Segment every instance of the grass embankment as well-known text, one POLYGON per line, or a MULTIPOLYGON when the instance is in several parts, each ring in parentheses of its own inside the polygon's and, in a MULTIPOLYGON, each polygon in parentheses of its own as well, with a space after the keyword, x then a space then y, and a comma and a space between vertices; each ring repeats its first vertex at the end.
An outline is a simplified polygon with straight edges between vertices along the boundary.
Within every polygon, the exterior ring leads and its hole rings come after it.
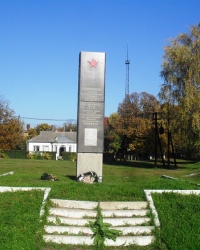
POLYGON ((10 192, 0 193, 0 250, 12 250, 35 249, 40 249, 43 242, 42 237, 42 231, 39 215, 41 205, 43 198, 43 192, 39 191, 30 191, 28 192, 16 192, 18 193, 10 192))
POLYGON ((161 225, 160 236, 161 241, 165 243, 167 249, 173 249, 196 250, 200 249, 200 244, 199 246, 200 238, 200 197, 196 195, 184 195, 172 193, 166 193, 162 194, 153 194, 153 199, 158 212, 159 217, 161 225))
MULTIPOLYGON (((138 201, 146 199, 143 189, 200 189, 197 184, 200 183, 199 176, 187 177, 184 175, 196 172, 200 172, 200 164, 184 164, 178 165, 178 170, 172 170, 159 168, 154 168, 153 163, 141 162, 129 162, 122 165, 104 165, 103 170, 103 183, 91 185, 83 183, 79 183, 75 181, 76 169, 76 162, 62 161, 20 160, 0 159, 0 175, 7 172, 14 171, 14 175, 9 175, 0 177, 0 186, 41 187, 51 187, 49 198, 55 198, 81 200, 100 201, 138 201), (39 179, 44 172, 51 173, 59 178, 60 181, 43 181, 39 179), (179 179, 175 180, 161 178, 162 174, 174 177, 179 179)), ((176 230, 176 234, 167 232, 167 225, 168 221, 174 221, 174 212, 168 209, 170 205, 165 201, 161 202, 161 199, 155 198, 161 222, 161 231, 158 240, 162 240, 156 246, 140 247, 134 247, 134 249, 147 250, 163 249, 194 249, 192 248, 181 248, 174 243, 170 246, 169 242, 173 242, 171 238, 175 237, 180 240, 183 235, 178 233, 183 231, 187 242, 193 241, 186 232, 183 219, 180 217, 181 222, 179 230, 176 230), (167 221, 163 220, 160 211, 165 215, 167 214, 167 221)), ((14 250, 21 249, 45 250, 58 249, 94 249, 89 247, 83 248, 68 246, 55 246, 42 242, 42 237, 43 223, 39 222, 39 218, 35 219, 35 225, 31 227, 32 222, 28 223, 26 229, 29 233, 34 234, 33 238, 28 235, 24 236, 32 247, 26 248, 1 248, 1 242, 0 249, 10 249, 14 250), (30 243, 34 240, 35 244, 30 243)), ((29 221, 29 216, 25 219, 17 212, 19 208, 10 209, 6 196, 11 194, 6 193, 4 199, 1 198, 3 204, 0 208, 0 212, 4 212, 3 218, 4 224, 9 223, 9 216, 16 216, 18 221, 29 221)), ((40 198, 30 200, 29 207, 33 204, 33 208, 34 212, 27 210, 27 214, 35 213, 39 215, 40 206, 41 202, 40 198)), ((10 235, 7 237, 6 227, 0 234, 0 243, 1 237, 7 238, 11 245, 15 243, 14 231, 10 231, 10 235)), ((24 200, 18 203, 18 192, 12 194, 15 201, 15 205, 20 207, 22 203, 26 204, 31 193, 23 194, 24 200)), ((188 202, 183 198, 183 207, 187 206, 192 207, 195 205, 200 207, 196 201, 191 200, 188 202)), ((20 226, 14 226, 14 230, 17 232, 16 235, 20 235, 21 231, 20 226)), ((176 205, 176 199, 172 199, 172 203, 176 205)), ((155 197, 163 197, 165 196, 155 194, 155 197)), ((188 220, 190 221, 191 215, 188 213, 188 220)), ((173 225, 170 224, 171 231, 173 231, 173 225)), ((123 247, 123 249, 133 249, 132 247, 127 248, 123 247)), ((178 213, 180 207, 175 209, 178 213)), ((194 227, 200 227, 200 223, 194 227)), ((21 242, 23 243, 24 241, 22 237, 21 242)), ((180 209, 180 213, 184 212, 180 209)), ((16 237, 18 238, 20 242, 20 237, 16 237)))

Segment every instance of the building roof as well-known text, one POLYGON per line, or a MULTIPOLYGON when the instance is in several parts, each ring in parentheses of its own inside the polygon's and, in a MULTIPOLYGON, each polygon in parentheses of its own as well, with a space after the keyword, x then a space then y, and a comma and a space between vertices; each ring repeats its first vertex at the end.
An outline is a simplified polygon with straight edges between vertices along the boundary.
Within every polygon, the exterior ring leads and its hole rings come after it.
POLYGON ((64 132, 46 131, 41 131, 39 135, 27 141, 29 144, 29 142, 46 143, 52 143, 56 142, 63 143, 76 143, 76 140, 77 132, 64 132))

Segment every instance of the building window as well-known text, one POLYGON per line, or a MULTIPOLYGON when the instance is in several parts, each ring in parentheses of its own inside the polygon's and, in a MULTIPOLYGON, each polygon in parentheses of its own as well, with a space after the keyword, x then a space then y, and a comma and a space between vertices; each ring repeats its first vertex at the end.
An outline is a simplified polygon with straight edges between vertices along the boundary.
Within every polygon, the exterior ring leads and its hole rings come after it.
POLYGON ((49 146, 43 146, 43 150, 44 152, 48 152, 49 150, 49 146))
POLYGON ((39 146, 34 146, 34 151, 39 151, 39 146))
POLYGON ((69 152, 72 152, 72 148, 73 147, 69 146, 69 152))

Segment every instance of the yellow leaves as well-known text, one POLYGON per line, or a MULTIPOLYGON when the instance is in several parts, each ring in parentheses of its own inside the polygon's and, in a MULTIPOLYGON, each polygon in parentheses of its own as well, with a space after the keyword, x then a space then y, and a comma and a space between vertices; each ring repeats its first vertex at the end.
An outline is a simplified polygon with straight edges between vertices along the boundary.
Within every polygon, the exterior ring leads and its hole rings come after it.
POLYGON ((198 37, 199 39, 200 34, 200 30, 198 26, 192 26, 190 29, 190 31, 193 37, 197 39, 198 37))
POLYGON ((9 150, 10 149, 14 149, 24 140, 23 135, 23 127, 19 120, 17 119, 13 119, 11 120, 5 124, 0 124, 0 139, 1 149, 5 149, 9 150))
POLYGON ((129 149, 132 151, 136 150, 135 149, 135 145, 132 143, 129 144, 129 149))
POLYGON ((195 112, 192 117, 192 127, 195 132, 195 133, 200 134, 200 114, 196 112, 195 112))

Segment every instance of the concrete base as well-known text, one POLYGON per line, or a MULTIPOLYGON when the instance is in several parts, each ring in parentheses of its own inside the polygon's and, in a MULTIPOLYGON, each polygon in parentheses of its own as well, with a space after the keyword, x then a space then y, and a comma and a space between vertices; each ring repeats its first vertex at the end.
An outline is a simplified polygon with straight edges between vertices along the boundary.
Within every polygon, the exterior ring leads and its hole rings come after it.
POLYGON ((77 153, 77 177, 80 173, 81 174, 91 171, 95 172, 101 179, 102 176, 102 170, 103 158, 103 154, 101 153, 77 153))

